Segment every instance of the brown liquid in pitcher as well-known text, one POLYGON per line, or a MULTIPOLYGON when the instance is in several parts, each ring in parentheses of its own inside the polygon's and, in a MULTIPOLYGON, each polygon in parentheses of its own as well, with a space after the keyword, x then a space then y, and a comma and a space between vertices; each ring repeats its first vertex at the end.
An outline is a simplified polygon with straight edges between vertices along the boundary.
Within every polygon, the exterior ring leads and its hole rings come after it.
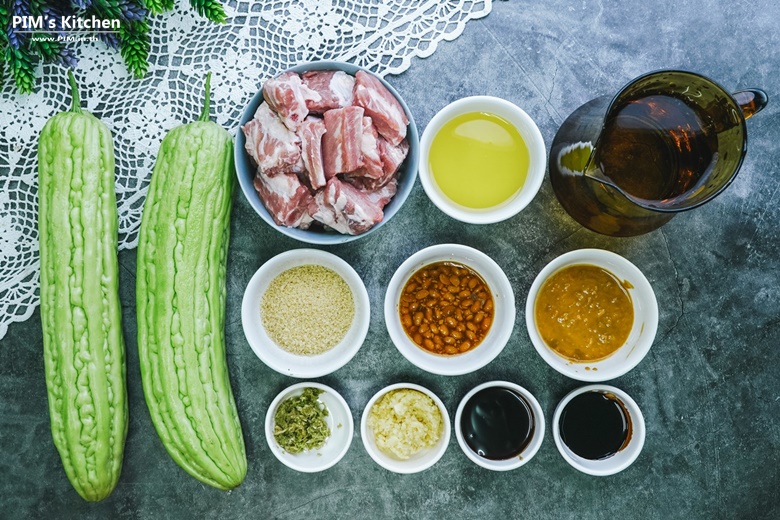
POLYGON ((619 188, 637 198, 659 201, 679 196, 694 188, 699 180, 715 165, 717 158, 717 134, 698 113, 696 109, 677 98, 664 95, 650 95, 631 101, 614 111, 614 115, 606 120, 591 167, 596 167, 619 188))

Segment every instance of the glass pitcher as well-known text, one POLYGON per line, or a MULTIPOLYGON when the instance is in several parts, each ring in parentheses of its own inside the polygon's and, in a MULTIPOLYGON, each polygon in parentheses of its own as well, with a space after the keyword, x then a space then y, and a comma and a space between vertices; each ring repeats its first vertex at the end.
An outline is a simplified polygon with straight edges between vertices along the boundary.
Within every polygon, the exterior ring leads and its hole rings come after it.
POLYGON ((761 110, 769 99, 761 89, 748 89, 731 94, 706 77, 686 71, 664 70, 643 75, 629 83, 613 98, 606 96, 594 99, 580 107, 567 118, 556 135, 550 153, 550 177, 555 194, 564 208, 576 221, 594 231, 611 236, 635 236, 654 230, 670 220, 675 214, 704 204, 725 189, 737 174, 747 149, 746 119, 761 110))

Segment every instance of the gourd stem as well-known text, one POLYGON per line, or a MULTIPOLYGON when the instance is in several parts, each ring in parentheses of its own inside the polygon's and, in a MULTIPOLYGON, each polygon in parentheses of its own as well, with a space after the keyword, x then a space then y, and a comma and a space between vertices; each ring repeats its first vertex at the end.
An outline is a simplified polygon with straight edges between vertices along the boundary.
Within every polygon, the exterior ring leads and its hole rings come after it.
POLYGON ((208 72, 206 77, 205 88, 205 97, 203 110, 198 120, 199 121, 206 121, 206 122, 210 120, 210 82, 211 72, 208 72))
POLYGON ((77 85, 72 70, 68 70, 68 79, 71 86, 72 94, 72 106, 70 111, 76 113, 81 113, 82 111, 80 105, 80 98, 77 85))

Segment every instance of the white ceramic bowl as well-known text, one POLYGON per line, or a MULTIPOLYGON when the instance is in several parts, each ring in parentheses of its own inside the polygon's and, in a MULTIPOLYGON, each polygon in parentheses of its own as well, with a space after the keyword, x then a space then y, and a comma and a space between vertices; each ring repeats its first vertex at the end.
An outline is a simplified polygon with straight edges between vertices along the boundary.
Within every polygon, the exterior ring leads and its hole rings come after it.
POLYGON ((491 381, 479 385, 466 394, 459 404, 455 417, 455 431, 458 444, 467 457, 479 466, 495 471, 506 471, 516 469, 530 461, 538 451, 544 438, 545 428, 545 421, 543 411, 537 399, 526 389, 516 384, 505 381, 491 381), (468 402, 477 392, 490 387, 507 388, 522 396, 531 407, 534 423, 534 430, 531 440, 523 451, 516 457, 504 460, 491 460, 483 457, 472 450, 466 442, 461 429, 461 421, 463 410, 468 402))
POLYGON ((340 368, 352 359, 361 346, 367 334, 370 318, 370 306, 367 291, 360 277, 350 265, 340 258, 330 253, 312 249, 295 249, 280 254, 270 259, 258 269, 249 282, 244 294, 242 305, 242 324, 246 338, 255 354, 269 367, 284 375, 300 378, 315 378, 329 374, 340 368), (341 342, 331 349, 321 354, 310 356, 293 354, 284 350, 269 337, 263 326, 261 315, 261 305, 262 297, 272 280, 285 271, 297 266, 312 264, 320 265, 332 269, 344 279, 351 289, 355 305, 355 313, 352 325, 341 342))
POLYGON ((401 264, 389 282, 385 297, 384 308, 385 321, 390 336, 395 346, 403 356, 417 367, 432 373, 442 375, 462 375, 476 370, 488 364, 503 350, 513 330, 515 322, 515 307, 513 290, 507 277, 498 264, 485 254, 471 247, 455 244, 441 244, 426 248, 414 254, 401 264), (449 355, 440 355, 432 353, 416 345, 407 335, 402 326, 398 309, 400 297, 406 283, 413 274, 425 265, 442 261, 451 261, 464 264, 480 274, 491 290, 494 302, 494 316, 492 325, 487 335, 480 344, 463 354, 449 355))
POLYGON ((377 464, 390 471, 402 474, 408 474, 420 472, 432 466, 442 457, 448 446, 451 434, 451 428, 449 415, 443 402, 431 391, 419 385, 408 383, 398 383, 386 387, 375 394, 369 401, 364 410, 361 420, 361 437, 365 448, 369 455, 377 464), (406 460, 399 460, 384 453, 376 446, 373 434, 367 424, 370 411, 376 401, 388 392, 398 389, 410 389, 419 391, 429 396, 436 404, 442 416, 443 426, 443 431, 436 445, 430 448, 423 450, 406 460))
POLYGON ((422 185, 430 200, 444 213, 463 222, 475 224, 486 224, 500 222, 517 214, 529 204, 540 189, 546 169, 547 154, 542 136, 537 126, 528 114, 512 103, 503 99, 489 96, 474 96, 460 99, 451 103, 439 111, 430 121, 424 131, 420 143, 419 174, 422 185), (429 167, 429 153, 434 137, 447 122, 460 115, 475 112, 482 112, 496 115, 506 120, 516 128, 527 145, 530 158, 529 167, 525 184, 514 196, 500 205, 484 209, 477 209, 465 207, 449 199, 438 186, 429 167))
POLYGON ((618 473, 631 465, 639 455, 645 442, 646 432, 643 414, 634 400, 623 391, 612 386, 595 384, 582 387, 571 392, 562 399, 555 411, 552 423, 552 432, 555 443, 561 455, 572 467, 586 474, 597 476, 606 476, 618 473), (576 396, 589 391, 607 392, 614 394, 623 404, 630 417, 632 430, 631 438, 626 446, 620 451, 609 458, 598 460, 591 460, 580 457, 571 451, 561 438, 559 424, 561 415, 566 405, 576 396))
POLYGON ((609 251, 597 249, 580 249, 563 254, 552 261, 538 274, 530 289, 526 304, 526 322, 528 333, 535 348, 539 354, 552 368, 565 375, 577 380, 589 382, 607 381, 623 375, 635 367, 646 355, 654 340, 658 324, 658 307, 654 292, 647 279, 636 266, 621 256, 609 251), (598 361, 574 362, 559 355, 549 348, 540 336, 535 320, 535 304, 538 293, 543 284, 552 274, 565 267, 579 264, 588 264, 601 267, 615 275, 618 279, 628 281, 633 288, 628 289, 633 304, 634 314, 634 322, 626 342, 610 356, 598 361))
POLYGON ((289 467, 300 472, 310 473, 322 471, 331 467, 341 460, 348 450, 351 444, 354 431, 353 419, 348 405, 340 394, 328 386, 312 382, 303 382, 291 386, 282 391, 272 402, 267 411, 265 423, 265 435, 270 449, 276 458, 289 467), (315 450, 310 450, 295 454, 287 452, 279 446, 273 435, 274 425, 274 418, 278 407, 284 400, 302 394, 304 389, 310 387, 320 389, 324 392, 319 395, 319 399, 326 407, 329 413, 325 420, 332 433, 322 448, 315 450))

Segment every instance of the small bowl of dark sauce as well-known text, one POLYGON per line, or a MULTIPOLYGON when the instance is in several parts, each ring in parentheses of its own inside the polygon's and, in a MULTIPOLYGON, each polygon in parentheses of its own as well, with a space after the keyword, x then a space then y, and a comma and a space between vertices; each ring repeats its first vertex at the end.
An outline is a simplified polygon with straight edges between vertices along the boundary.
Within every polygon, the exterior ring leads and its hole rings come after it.
POLYGON ((504 381, 493 381, 479 385, 466 394, 460 403, 455 416, 455 431, 459 446, 468 458, 480 466, 495 471, 506 471, 518 468, 531 460, 540 448, 545 433, 545 423, 542 409, 535 397, 526 389, 513 383, 504 381))
POLYGON ((643 415, 637 404, 628 394, 617 388, 606 385, 589 385, 570 392, 557 406, 552 423, 553 435, 557 448, 565 460, 575 469, 594 476, 605 476, 617 473, 625 469, 635 461, 642 449, 645 439, 645 427, 643 415))

